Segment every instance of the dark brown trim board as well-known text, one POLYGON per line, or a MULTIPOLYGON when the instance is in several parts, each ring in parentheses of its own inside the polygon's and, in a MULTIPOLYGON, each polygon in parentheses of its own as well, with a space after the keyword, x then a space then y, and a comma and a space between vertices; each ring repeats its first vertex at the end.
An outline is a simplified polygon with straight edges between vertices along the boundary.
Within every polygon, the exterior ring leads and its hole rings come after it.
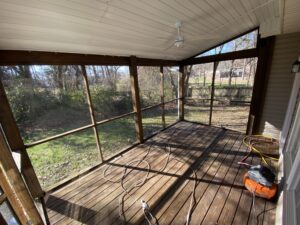
MULTIPOLYGON (((259 32, 259 27, 254 27, 256 28, 253 28, 244 32, 233 37, 224 41, 213 46, 204 50, 203 50, 196 54, 186 59, 187 60, 191 59, 199 55, 204 53, 205 52, 209 51, 219 46, 231 41, 244 35, 253 31, 258 30, 259 32)), ((259 39, 258 37, 257 41, 259 39)), ((258 41, 257 42, 258 44, 258 41)))
POLYGON ((161 104, 162 114, 162 121, 163 127, 164 129, 166 125, 165 120, 165 111, 164 96, 164 70, 163 66, 160 66, 160 75, 161 79, 160 90, 161 100, 162 106, 161 104))
POLYGON ((186 68, 182 65, 180 65, 179 70, 180 74, 179 85, 179 120, 184 120, 184 106, 185 90, 184 84, 186 73, 186 68))
POLYGON ((141 109, 140 101, 139 86, 138 79, 137 64, 136 58, 135 56, 131 56, 130 61, 130 68, 129 66, 130 74, 131 89, 132 95, 132 101, 135 114, 134 118, 135 120, 135 127, 138 141, 140 142, 138 143, 143 143, 144 139, 143 132, 142 120, 141 109))
MULTIPOLYGON (((130 65, 130 57, 120 56, 97 55, 89 54, 63 53, 48 52, 38 51, 30 51, 8 50, 0 50, 0 65, 118 65, 122 66, 130 65)), ((179 62, 180 61, 172 60, 154 59, 142 58, 136 58, 136 66, 178 66, 179 62)))
POLYGON ((206 56, 184 60, 179 63, 182 65, 186 65, 201 64, 213 62, 223 61, 228 60, 239 59, 257 57, 258 55, 258 51, 255 47, 254 49, 243 50, 232 52, 214 55, 210 56, 206 56))
MULTIPOLYGON (((259 133, 259 126, 261 118, 265 97, 266 93, 267 85, 269 77, 272 58, 275 40, 274 36, 265 38, 259 40, 258 60, 257 64, 257 68, 254 82, 252 98, 250 108, 249 118, 254 116, 253 128, 252 133, 259 133)), ((249 129, 250 123, 248 123, 247 130, 251 130, 249 129)))

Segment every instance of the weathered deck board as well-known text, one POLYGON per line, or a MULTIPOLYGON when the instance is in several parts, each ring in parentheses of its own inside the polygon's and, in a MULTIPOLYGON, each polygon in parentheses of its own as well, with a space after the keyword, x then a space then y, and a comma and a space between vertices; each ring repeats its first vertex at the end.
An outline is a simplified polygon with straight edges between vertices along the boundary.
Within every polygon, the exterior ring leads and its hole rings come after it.
MULTIPOLYGON (((275 203, 258 198, 255 199, 255 207, 252 206, 252 195, 243 186, 242 178, 246 170, 236 163, 245 155, 247 150, 242 144, 243 135, 237 132, 186 122, 181 122, 148 140, 145 144, 140 145, 125 153, 120 157, 80 178, 51 194, 46 202, 51 224, 85 224, 92 225, 96 224, 115 225, 123 223, 119 215, 119 198, 124 195, 124 206, 123 211, 127 224, 147 224, 140 206, 140 200, 146 200, 151 207, 151 211, 158 220, 160 225, 168 224, 179 225, 185 224, 186 216, 190 203, 190 198, 194 185, 194 177, 190 167, 196 172, 197 185, 195 195, 195 207, 191 219, 191 224, 256 224, 258 214, 259 224, 271 225, 275 224, 274 211, 275 203), (103 178, 103 171, 107 166, 112 165, 107 176, 113 180, 117 180, 121 175, 125 164, 135 159, 144 158, 148 161, 151 167, 149 176, 154 176, 139 188, 135 188, 126 196, 119 182, 113 183, 103 178), (160 171, 166 162, 167 156, 164 147, 167 143, 171 148, 171 156, 182 161, 170 160, 164 170, 160 171), (152 146, 151 151, 148 146, 152 146)), ((147 172, 146 165, 142 163, 138 165, 132 165, 132 171, 123 184, 127 187, 133 185, 137 179, 143 178, 147 172)), ((259 163, 260 158, 250 156, 247 162, 259 163)))

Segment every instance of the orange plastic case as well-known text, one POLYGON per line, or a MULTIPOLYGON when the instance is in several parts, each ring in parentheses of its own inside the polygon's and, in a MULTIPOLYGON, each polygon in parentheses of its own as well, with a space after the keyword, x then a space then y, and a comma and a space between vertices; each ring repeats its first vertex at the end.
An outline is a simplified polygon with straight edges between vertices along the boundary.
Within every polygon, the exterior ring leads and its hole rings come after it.
POLYGON ((261 198, 271 199, 276 195, 277 189, 277 185, 273 183, 272 187, 267 187, 260 184, 252 180, 248 177, 248 171, 244 176, 244 184, 247 189, 252 193, 254 192, 256 196, 263 197, 261 198))

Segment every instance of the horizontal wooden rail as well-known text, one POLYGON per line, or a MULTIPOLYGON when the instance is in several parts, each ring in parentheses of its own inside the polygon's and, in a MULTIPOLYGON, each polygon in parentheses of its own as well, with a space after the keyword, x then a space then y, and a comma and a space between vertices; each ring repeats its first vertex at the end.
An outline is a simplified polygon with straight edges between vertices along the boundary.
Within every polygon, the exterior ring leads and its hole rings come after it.
POLYGON ((116 120, 132 115, 136 114, 134 113, 136 112, 132 112, 124 114, 123 114, 119 116, 113 117, 109 119, 101 120, 103 121, 96 122, 96 125, 101 125, 106 123, 111 122, 115 120, 116 120))
POLYGON ((162 104, 166 104, 165 105, 174 101, 178 101, 179 99, 180 98, 176 98, 168 101, 166 101, 162 104))
POLYGON ((186 100, 210 100, 210 98, 204 98, 190 97, 185 97, 186 100))
POLYGON ((177 98, 175 99, 173 99, 165 102, 150 106, 146 107, 141 109, 141 111, 146 111, 154 108, 159 107, 163 105, 165 105, 174 101, 180 100, 177 98))
POLYGON ((254 49, 243 50, 232 52, 219 54, 210 56, 206 56, 195 58, 184 60, 179 63, 182 65, 189 65, 200 64, 216 62, 230 60, 238 59, 249 58, 258 57, 258 49, 254 48, 254 49))
POLYGON ((75 129, 59 134, 43 139, 27 144, 25 144, 26 148, 28 148, 47 142, 58 139, 59 138, 65 137, 65 136, 79 132, 85 130, 89 128, 91 128, 95 125, 91 124, 89 125, 88 125, 75 129))
MULTIPOLYGON (((115 154, 110 157, 111 158, 105 159, 104 160, 104 161, 97 164, 88 168, 86 168, 71 176, 66 178, 63 180, 57 183, 52 185, 52 186, 45 189, 46 194, 50 194, 59 189, 67 185, 73 181, 95 170, 106 163, 113 160, 118 157, 121 156, 127 152, 140 144, 141 143, 136 142, 129 146, 124 148, 119 151, 115 154)), ((174 122, 174 123, 167 126, 155 132, 149 136, 144 139, 145 141, 151 138, 161 132, 165 130, 170 128, 178 123, 179 121, 174 122)))
POLYGON ((119 116, 97 122, 96 123, 95 125, 91 124, 78 128, 72 130, 59 134, 43 139, 27 144, 25 144, 26 148, 28 148, 41 144, 67 136, 78 132, 83 131, 90 128, 103 124, 119 119, 126 117, 130 115, 134 115, 134 112, 130 112, 130 113, 123 114, 119 116))

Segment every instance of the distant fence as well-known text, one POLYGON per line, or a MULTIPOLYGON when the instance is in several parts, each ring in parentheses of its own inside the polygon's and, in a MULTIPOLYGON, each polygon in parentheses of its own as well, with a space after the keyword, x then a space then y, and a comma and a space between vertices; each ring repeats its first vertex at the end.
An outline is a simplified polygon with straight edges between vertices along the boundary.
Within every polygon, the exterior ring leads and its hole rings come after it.
MULTIPOLYGON (((235 101, 239 102, 240 101, 244 101, 246 102, 251 100, 252 92, 252 87, 215 87, 215 91, 214 95, 216 99, 222 99, 230 101, 235 101)), ((205 87, 189 87, 188 90, 188 97, 192 98, 209 99, 211 95, 211 88, 212 87, 209 86, 205 87)))

